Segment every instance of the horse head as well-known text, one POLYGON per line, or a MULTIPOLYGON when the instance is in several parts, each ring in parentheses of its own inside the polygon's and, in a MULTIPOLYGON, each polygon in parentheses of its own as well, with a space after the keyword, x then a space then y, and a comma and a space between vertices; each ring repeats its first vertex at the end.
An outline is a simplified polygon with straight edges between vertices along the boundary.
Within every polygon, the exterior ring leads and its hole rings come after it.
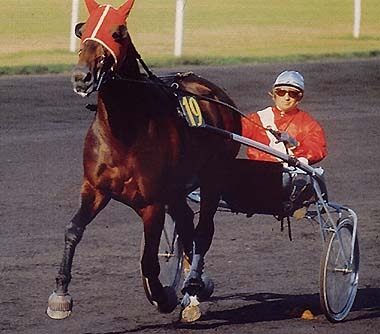
POLYGON ((104 75, 111 70, 117 70, 126 58, 128 46, 130 43, 130 38, 127 30, 126 21, 135 0, 128 0, 117 9, 109 5, 100 5, 94 0, 85 0, 86 5, 89 13, 89 17, 86 22, 77 24, 75 28, 75 35, 81 39, 78 64, 74 68, 72 74, 72 80, 75 92, 82 96, 86 96, 98 89, 104 75))

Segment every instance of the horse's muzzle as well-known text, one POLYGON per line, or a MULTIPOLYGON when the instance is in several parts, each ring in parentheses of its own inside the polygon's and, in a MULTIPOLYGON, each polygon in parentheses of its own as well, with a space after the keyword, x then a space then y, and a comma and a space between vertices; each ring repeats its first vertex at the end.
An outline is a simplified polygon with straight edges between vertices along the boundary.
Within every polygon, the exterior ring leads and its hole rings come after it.
POLYGON ((94 78, 90 70, 86 67, 75 67, 72 72, 71 80, 73 84, 73 88, 76 93, 83 97, 87 96, 93 91, 94 79, 94 78))

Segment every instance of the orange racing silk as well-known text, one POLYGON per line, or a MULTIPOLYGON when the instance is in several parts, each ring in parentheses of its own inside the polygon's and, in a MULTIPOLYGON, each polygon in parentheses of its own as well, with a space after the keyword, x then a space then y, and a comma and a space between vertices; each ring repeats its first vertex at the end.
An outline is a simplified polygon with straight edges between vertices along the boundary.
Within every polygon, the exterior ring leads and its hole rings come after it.
MULTIPOLYGON (((261 111, 255 112, 242 119, 242 136, 249 138, 279 150, 286 153, 285 145, 282 143, 278 143, 272 134, 264 129, 270 127, 275 130, 284 131, 297 140, 298 144, 296 148, 289 150, 288 154, 293 155, 298 158, 306 158, 309 164, 313 164, 322 160, 327 154, 325 133, 319 123, 306 112, 297 108, 287 113, 281 112, 277 107, 269 107, 261 111)), ((248 146, 247 151, 248 158, 254 160, 260 160, 277 162, 279 161, 276 157, 248 146)))

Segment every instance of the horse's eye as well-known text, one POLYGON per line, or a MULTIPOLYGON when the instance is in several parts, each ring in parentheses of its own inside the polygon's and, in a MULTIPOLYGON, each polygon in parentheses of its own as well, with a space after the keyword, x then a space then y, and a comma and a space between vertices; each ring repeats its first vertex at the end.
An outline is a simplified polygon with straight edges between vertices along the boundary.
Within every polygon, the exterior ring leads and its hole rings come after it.
POLYGON ((101 55, 97 57, 96 58, 96 62, 101 63, 99 64, 103 64, 106 57, 106 55, 104 54, 102 55, 101 55))

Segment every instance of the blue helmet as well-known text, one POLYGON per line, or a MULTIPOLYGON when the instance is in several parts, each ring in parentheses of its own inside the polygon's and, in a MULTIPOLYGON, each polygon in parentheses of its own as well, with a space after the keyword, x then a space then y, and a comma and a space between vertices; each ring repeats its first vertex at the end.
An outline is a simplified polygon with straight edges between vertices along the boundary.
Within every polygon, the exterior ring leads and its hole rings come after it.
POLYGON ((285 71, 279 74, 275 81, 273 85, 273 89, 274 88, 278 86, 290 86, 302 90, 300 91, 304 91, 304 79, 302 75, 298 72, 297 71, 289 70, 290 71, 285 71))

